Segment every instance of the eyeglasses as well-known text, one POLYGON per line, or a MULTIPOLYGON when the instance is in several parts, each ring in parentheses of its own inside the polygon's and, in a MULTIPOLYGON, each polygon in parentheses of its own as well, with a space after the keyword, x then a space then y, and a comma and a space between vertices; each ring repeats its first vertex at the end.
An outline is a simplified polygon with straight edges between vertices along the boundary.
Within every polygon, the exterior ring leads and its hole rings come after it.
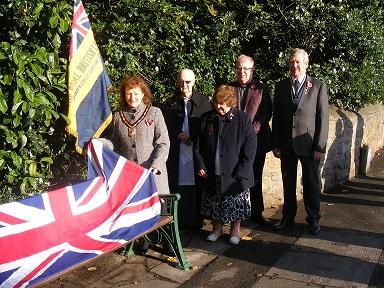
POLYGON ((243 71, 241 70, 249 71, 253 69, 252 67, 236 67, 236 70, 243 71))
POLYGON ((185 83, 185 84, 189 85, 192 81, 179 81, 179 84, 182 85, 185 83))

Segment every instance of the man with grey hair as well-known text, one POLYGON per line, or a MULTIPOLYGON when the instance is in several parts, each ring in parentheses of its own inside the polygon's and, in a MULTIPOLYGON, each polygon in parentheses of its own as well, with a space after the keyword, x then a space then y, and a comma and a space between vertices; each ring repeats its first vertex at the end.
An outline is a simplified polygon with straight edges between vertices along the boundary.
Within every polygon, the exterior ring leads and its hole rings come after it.
POLYGON ((320 179, 320 161, 325 153, 328 136, 329 118, 329 110, 326 84, 306 74, 309 62, 306 50, 296 48, 290 53, 289 62, 290 77, 279 82, 275 85, 274 110, 272 124, 273 154, 280 159, 284 193, 283 217, 274 227, 277 231, 293 224, 297 211, 296 187, 297 179, 297 166, 299 160, 302 167, 303 199, 307 215, 306 220, 309 225, 309 232, 316 236, 320 231, 320 190, 321 186, 320 179))
POLYGON ((182 196, 179 202, 178 217, 180 228, 191 228, 202 227, 203 219, 200 213, 201 191, 195 184, 195 178, 193 156, 193 141, 194 133, 198 133, 200 124, 200 115, 213 108, 206 97, 193 89, 195 82, 195 76, 193 71, 189 69, 183 69, 178 73, 177 80, 178 92, 172 97, 168 98, 162 110, 168 130, 170 141, 170 151, 167 164, 169 183, 171 193, 178 193, 182 196))
POLYGON ((236 71, 237 81, 231 84, 234 88, 234 92, 238 104, 237 108, 249 114, 255 131, 257 135, 258 140, 255 159, 253 165, 253 169, 255 184, 250 190, 251 210, 251 221, 265 226, 270 225, 270 221, 262 215, 264 208, 262 185, 262 175, 266 157, 266 153, 272 150, 271 143, 271 130, 269 124, 272 114, 272 103, 270 95, 270 91, 268 85, 257 80, 253 79, 254 65, 254 60, 248 56, 243 54, 238 57, 236 64, 236 71))

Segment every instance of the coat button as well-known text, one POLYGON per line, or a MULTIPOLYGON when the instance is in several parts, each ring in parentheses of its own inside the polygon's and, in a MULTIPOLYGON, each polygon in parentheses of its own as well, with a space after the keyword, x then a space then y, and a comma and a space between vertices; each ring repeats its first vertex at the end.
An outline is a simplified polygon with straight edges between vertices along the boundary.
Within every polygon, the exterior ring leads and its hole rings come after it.
POLYGON ((220 139, 223 139, 225 137, 221 136, 220 135, 220 139))
POLYGON ((134 148, 137 146, 134 144, 132 144, 131 147, 134 148))
POLYGON ((222 154, 220 154, 220 157, 224 157, 224 155, 222 154))

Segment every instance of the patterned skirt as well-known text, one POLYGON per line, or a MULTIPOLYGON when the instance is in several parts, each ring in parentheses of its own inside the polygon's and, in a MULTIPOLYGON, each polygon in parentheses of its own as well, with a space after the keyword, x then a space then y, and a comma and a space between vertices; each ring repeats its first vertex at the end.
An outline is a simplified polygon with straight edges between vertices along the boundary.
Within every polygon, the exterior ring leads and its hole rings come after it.
POLYGON ((216 177, 216 191, 215 195, 211 195, 203 190, 202 193, 201 214, 209 219, 218 220, 223 223, 228 223, 232 222, 236 220, 245 220, 251 217, 251 212, 250 191, 249 189, 236 195, 221 197, 220 176, 216 177))

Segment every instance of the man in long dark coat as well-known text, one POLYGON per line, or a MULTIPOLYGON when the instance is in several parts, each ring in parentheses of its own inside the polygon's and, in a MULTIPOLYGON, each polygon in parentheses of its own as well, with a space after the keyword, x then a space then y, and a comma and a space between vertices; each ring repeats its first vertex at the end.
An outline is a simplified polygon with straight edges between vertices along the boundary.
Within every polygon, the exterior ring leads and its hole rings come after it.
POLYGON ((195 76, 192 70, 188 69, 183 69, 178 73, 177 81, 179 92, 167 100, 163 109, 163 113, 169 134, 170 142, 170 151, 167 163, 167 167, 169 179, 169 184, 171 193, 178 193, 182 196, 179 205, 179 227, 202 227, 203 219, 200 215, 200 206, 201 192, 195 184, 195 178, 193 158, 193 144, 192 139, 194 135, 200 129, 200 117, 204 112, 209 111, 212 107, 207 98, 203 95, 193 89, 195 82, 195 76))

